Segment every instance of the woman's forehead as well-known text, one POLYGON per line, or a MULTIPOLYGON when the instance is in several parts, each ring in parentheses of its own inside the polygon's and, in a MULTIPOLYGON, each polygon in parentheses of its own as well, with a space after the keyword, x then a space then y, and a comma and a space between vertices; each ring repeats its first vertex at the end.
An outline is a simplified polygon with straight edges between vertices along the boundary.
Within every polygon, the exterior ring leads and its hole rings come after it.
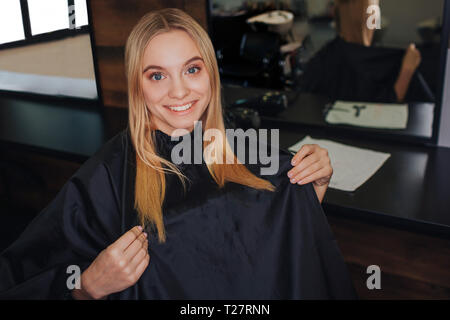
POLYGON ((161 33, 152 38, 148 44, 144 52, 143 61, 144 66, 149 65, 156 65, 165 68, 171 68, 184 65, 186 61, 196 56, 202 57, 194 41, 185 31, 179 30, 172 30, 170 31, 161 33))

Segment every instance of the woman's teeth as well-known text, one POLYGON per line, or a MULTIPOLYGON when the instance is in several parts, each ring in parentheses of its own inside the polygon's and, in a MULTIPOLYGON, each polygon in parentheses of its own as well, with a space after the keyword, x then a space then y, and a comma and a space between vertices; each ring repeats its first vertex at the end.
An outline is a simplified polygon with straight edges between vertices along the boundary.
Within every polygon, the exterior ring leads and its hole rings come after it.
POLYGON ((190 103, 183 106, 175 107, 169 107, 171 110, 176 111, 183 111, 189 109, 192 105, 194 103, 190 103))

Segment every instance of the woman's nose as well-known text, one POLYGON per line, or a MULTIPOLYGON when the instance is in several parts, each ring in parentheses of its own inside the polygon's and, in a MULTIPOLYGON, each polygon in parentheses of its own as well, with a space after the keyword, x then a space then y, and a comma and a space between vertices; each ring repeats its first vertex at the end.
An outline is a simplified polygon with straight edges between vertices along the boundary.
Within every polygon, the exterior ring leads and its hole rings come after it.
POLYGON ((188 86, 184 83, 183 79, 174 79, 171 84, 171 87, 169 91, 169 97, 171 98, 178 99, 182 99, 188 95, 189 94, 189 90, 188 86))

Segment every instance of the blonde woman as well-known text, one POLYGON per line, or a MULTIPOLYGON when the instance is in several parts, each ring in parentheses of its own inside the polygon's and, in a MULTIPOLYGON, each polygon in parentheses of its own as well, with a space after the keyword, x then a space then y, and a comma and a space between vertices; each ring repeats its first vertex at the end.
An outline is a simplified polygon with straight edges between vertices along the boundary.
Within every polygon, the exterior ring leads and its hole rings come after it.
POLYGON ((219 77, 213 48, 205 31, 188 15, 177 9, 166 9, 146 14, 133 29, 126 46, 126 66, 129 94, 129 128, 111 140, 73 176, 56 198, 30 225, 16 242, 3 252, 0 261, 0 298, 145 299, 247 299, 354 298, 354 292, 348 273, 320 205, 332 171, 326 151, 316 146, 306 146, 294 157, 279 150, 279 169, 274 175, 260 176, 261 164, 246 164, 236 158, 226 138, 222 115, 219 77), (183 150, 191 160, 175 165, 172 152, 180 145, 172 137, 191 142, 190 149, 183 150), (211 130, 220 134, 211 139, 205 139, 211 130), (200 162, 194 146, 201 145, 200 162), (220 161, 231 155, 231 162, 220 161))

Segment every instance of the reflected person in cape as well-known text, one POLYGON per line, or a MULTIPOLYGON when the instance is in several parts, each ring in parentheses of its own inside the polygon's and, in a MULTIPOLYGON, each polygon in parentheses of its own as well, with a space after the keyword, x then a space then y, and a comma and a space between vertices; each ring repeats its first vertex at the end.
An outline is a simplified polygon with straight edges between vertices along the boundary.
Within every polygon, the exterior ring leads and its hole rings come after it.
POLYGON ((418 69, 421 62, 421 54, 412 42, 405 50, 395 48, 377 47, 373 46, 375 28, 368 28, 368 19, 370 23, 372 18, 366 11, 370 5, 379 5, 379 0, 335 0, 335 9, 336 37, 324 45, 307 63, 303 74, 300 80, 300 91, 323 95, 333 100, 365 101, 389 103, 434 101, 434 96, 429 86, 418 69))
MULTIPOLYGON (((165 9, 147 14, 138 23, 130 34, 126 47, 126 67, 129 95, 129 127, 112 139, 77 171, 49 205, 32 222, 22 234, 0 257, 0 299, 32 298, 78 299, 355 299, 355 293, 346 267, 320 205, 332 173, 330 162, 325 150, 317 146, 305 146, 293 157, 287 152, 279 149, 279 168, 276 174, 260 176, 261 164, 202 162, 172 164, 172 151, 179 142, 171 138, 176 137, 197 142, 195 121, 200 120, 204 130, 215 129, 224 133, 218 70, 211 42, 206 32, 188 15, 177 9, 165 9), (69 266, 79 266, 81 270, 80 287, 71 288, 67 283, 69 266), (188 132, 181 136, 173 133, 183 128, 188 132)), ((202 139, 203 148, 211 148, 219 158, 229 146, 226 141, 202 139)))

